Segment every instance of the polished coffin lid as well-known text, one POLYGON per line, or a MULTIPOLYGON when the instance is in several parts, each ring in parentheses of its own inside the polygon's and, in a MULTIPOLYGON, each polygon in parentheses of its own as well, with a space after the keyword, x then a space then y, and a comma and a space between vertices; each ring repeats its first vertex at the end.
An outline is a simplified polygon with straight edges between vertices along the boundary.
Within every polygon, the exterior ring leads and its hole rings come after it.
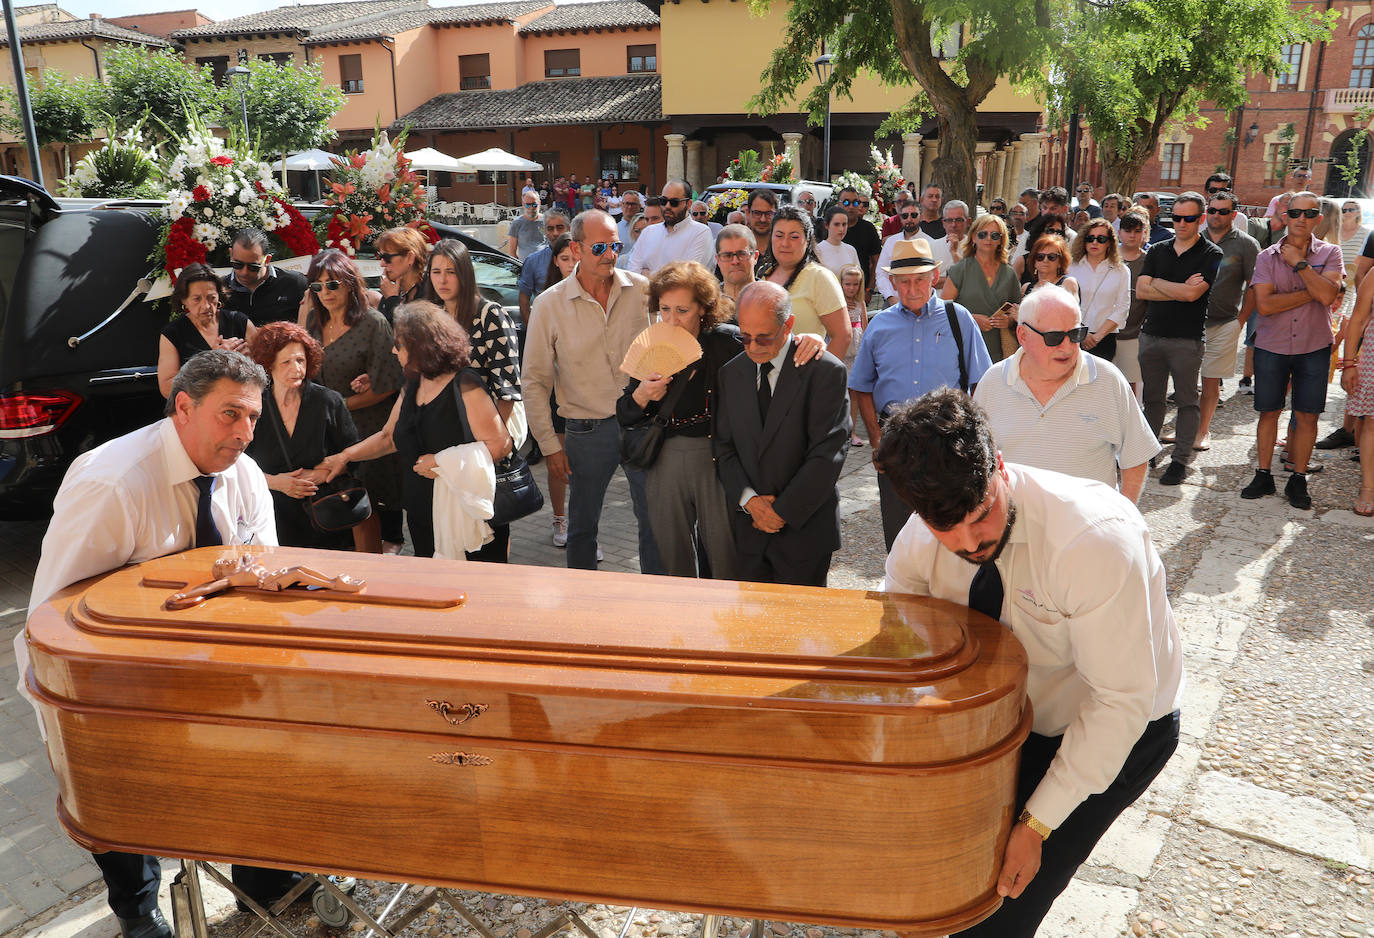
POLYGON ((223 548, 203 548, 129 567, 70 588, 34 615, 29 624, 36 694, 57 706, 452 734, 467 737, 934 769, 1002 747, 1024 722, 1025 652, 1009 631, 979 613, 943 601, 892 594, 378 556, 284 548, 253 549, 268 570, 300 563, 329 574, 345 573, 368 580, 368 591, 462 595, 462 603, 441 609, 318 597, 307 591, 229 591, 188 610, 168 611, 161 606, 177 584, 209 581, 212 562, 230 553, 223 548))

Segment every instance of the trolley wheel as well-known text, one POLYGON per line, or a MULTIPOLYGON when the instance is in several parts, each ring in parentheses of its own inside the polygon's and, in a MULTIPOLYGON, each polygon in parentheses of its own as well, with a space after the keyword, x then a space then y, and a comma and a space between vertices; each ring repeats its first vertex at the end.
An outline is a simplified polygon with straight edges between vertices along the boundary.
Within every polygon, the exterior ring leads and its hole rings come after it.
MULTIPOLYGON (((322 924, 335 928, 345 927, 352 918, 352 913, 330 890, 319 888, 313 893, 311 899, 312 905, 322 924)), ((331 877, 331 881, 344 892, 351 893, 356 884, 356 879, 331 877)))

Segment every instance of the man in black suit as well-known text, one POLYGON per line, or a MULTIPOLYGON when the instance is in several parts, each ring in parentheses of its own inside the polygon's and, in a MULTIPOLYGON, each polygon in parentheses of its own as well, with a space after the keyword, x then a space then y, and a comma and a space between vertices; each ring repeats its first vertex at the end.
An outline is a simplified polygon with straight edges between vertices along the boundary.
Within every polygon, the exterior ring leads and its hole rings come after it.
POLYGON ((718 474, 725 488, 728 505, 738 507, 731 515, 741 580, 825 587, 832 554, 840 547, 837 482, 849 443, 851 429, 844 365, 829 352, 798 370, 794 362, 793 317, 787 291, 769 281, 751 283, 738 295, 738 320, 745 351, 720 368, 713 440, 718 474))

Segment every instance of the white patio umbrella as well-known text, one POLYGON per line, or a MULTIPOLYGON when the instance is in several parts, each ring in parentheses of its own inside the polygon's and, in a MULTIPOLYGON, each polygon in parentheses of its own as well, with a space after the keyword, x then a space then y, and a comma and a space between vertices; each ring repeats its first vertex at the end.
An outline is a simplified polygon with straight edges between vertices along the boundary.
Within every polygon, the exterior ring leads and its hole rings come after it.
POLYGON ((404 155, 411 161, 411 170, 435 171, 461 173, 469 173, 477 171, 460 160, 456 158, 430 147, 408 152, 404 155))
MULTIPOLYGON (((328 170, 344 160, 342 156, 318 149, 310 149, 289 155, 285 159, 285 170, 292 171, 314 172, 317 194, 320 190, 319 171, 328 170)), ((270 166, 273 172, 279 173, 283 172, 283 160, 279 159, 270 166)))
MULTIPOLYGON (((496 146, 480 152, 459 158, 461 162, 471 167, 470 171, 508 172, 517 171, 537 171, 543 168, 541 164, 522 158, 496 146)), ((496 183, 493 177, 493 201, 496 200, 496 183)))

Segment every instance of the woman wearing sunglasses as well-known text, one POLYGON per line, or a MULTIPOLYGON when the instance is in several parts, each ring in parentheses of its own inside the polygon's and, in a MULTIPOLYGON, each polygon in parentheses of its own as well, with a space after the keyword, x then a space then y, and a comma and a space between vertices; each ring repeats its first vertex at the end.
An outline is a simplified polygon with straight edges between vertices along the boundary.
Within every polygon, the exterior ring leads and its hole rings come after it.
POLYGON ((212 268, 202 263, 191 263, 181 271, 173 288, 172 303, 177 315, 160 333, 157 373, 159 388, 164 398, 169 395, 173 379, 185 361, 199 352, 221 348, 242 352, 255 333, 255 327, 244 313, 224 308, 225 293, 222 283, 212 268))
MULTIPOLYGON (((324 348, 318 383, 343 396, 359 438, 366 438, 384 427, 402 380, 401 369, 392 353, 393 331, 385 317, 367 304, 362 275, 353 260, 337 249, 328 249, 315 254, 307 273, 307 309, 302 327, 324 348)), ((355 549, 379 554, 383 549, 381 512, 401 510, 401 465, 393 455, 360 463, 356 473, 368 490, 374 510, 370 519, 354 528, 355 549)), ((400 543, 391 539, 387 550, 399 553, 400 543)))
POLYGON ((377 307, 388 322, 392 322, 395 309, 401 304, 418 299, 421 290, 425 265, 429 254, 427 241, 415 228, 399 227, 385 231, 376 240, 376 252, 382 268, 381 300, 377 307))
POLYGON ((1017 347, 1014 335, 1017 311, 1021 295, 1015 272, 1008 262, 1008 237, 1006 224, 996 214, 980 215, 970 228, 965 240, 954 248, 962 258, 949 267, 940 295, 946 301, 957 301, 971 313, 978 324, 992 361, 1000 361, 1013 353, 1017 347))
POLYGON ((1348 282, 1353 284, 1356 273, 1358 260, 1371 229, 1363 223, 1363 212, 1359 202, 1353 199, 1346 199, 1341 205, 1341 220, 1338 238, 1330 239, 1339 241, 1348 282))
POLYGON ((1027 261, 1031 279, 1023 288, 1022 295, 1027 296, 1044 285, 1051 284, 1062 287, 1077 299, 1079 298, 1079 286, 1076 279, 1067 275, 1070 259, 1068 246, 1063 236, 1057 233, 1041 233, 1023 259, 1027 261))
POLYGON ((1128 316, 1130 301, 1130 273, 1120 259, 1117 234, 1110 222, 1099 218, 1088 222, 1078 233, 1070 250, 1072 261, 1067 274, 1079 284, 1080 306, 1083 322, 1091 330, 1082 343, 1082 348, 1110 362, 1115 358, 1117 333, 1128 316))

